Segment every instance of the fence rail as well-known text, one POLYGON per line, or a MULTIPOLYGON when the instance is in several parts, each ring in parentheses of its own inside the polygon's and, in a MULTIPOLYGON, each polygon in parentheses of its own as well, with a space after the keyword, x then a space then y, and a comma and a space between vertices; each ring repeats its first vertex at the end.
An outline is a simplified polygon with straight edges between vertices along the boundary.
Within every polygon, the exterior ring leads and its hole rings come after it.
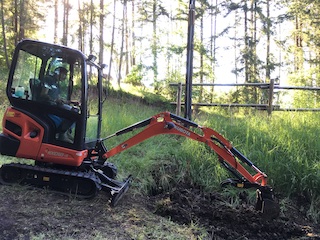
MULTIPOLYGON (((292 90, 315 91, 320 91, 320 87, 296 86, 281 86, 274 83, 274 80, 271 80, 270 83, 232 83, 228 84, 212 83, 195 83, 191 86, 196 86, 211 87, 215 86, 228 87, 240 86, 245 87, 256 87, 262 89, 269 89, 268 104, 244 104, 232 103, 228 104, 218 103, 191 103, 191 105, 196 106, 229 107, 227 108, 234 107, 247 107, 256 108, 260 110, 267 110, 269 115, 274 111, 314 111, 312 112, 320 111, 320 108, 281 108, 280 105, 274 105, 273 103, 274 89, 287 90, 292 90)), ((181 113, 181 107, 186 104, 181 102, 182 94, 182 87, 186 85, 182 83, 170 83, 169 86, 178 88, 177 94, 177 98, 176 102, 172 102, 171 104, 176 106, 176 112, 179 116, 181 113)))

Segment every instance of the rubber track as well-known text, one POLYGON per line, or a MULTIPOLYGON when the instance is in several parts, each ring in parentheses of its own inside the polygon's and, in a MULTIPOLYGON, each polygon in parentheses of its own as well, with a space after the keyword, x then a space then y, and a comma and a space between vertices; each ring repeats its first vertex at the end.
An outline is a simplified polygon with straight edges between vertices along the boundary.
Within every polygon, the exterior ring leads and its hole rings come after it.
POLYGON ((92 172, 71 171, 30 165, 17 163, 3 164, 0 170, 0 174, 1 182, 5 184, 17 183, 30 184, 39 187, 48 187, 52 190, 60 193, 68 195, 73 194, 80 198, 90 198, 94 197, 101 188, 101 182, 99 178, 92 172), (14 182, 8 182, 3 178, 6 172, 6 168, 17 169, 21 171, 23 178, 18 178, 21 176, 16 176, 17 178, 12 180, 14 182), (85 194, 77 192, 77 189, 74 189, 75 181, 77 186, 83 186, 85 182, 85 184, 91 186, 91 189, 94 185, 94 189, 86 190, 87 193, 85 194), (47 176, 50 180, 44 181, 40 176, 38 180, 35 176, 38 174, 41 176, 45 175, 46 178, 47 176), (71 186, 67 184, 71 182, 71 186), (34 178, 30 178, 31 175, 34 178), (53 181, 51 182, 51 178, 53 181))

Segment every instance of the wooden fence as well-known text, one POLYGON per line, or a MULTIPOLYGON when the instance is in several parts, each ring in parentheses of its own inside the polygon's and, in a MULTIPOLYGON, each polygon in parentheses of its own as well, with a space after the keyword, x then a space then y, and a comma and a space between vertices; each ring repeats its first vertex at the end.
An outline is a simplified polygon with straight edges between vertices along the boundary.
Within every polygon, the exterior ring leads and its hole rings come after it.
MULTIPOLYGON (((272 79, 270 83, 234 83, 230 84, 208 83, 196 83, 191 86, 196 86, 211 87, 215 86, 226 87, 238 86, 247 87, 256 87, 262 89, 269 89, 268 94, 268 104, 242 104, 232 103, 228 104, 222 103, 191 103, 192 106, 208 106, 229 107, 227 108, 234 107, 250 107, 256 108, 260 110, 267 110, 269 115, 274 111, 320 111, 320 108, 281 108, 280 105, 273 105, 273 101, 275 89, 286 90, 292 90, 315 91, 320 91, 320 87, 314 87, 292 86, 281 86, 275 83, 272 79)), ((186 84, 178 83, 170 83, 169 86, 178 88, 177 93, 177 98, 176 102, 172 102, 171 104, 176 105, 176 111, 177 115, 181 115, 181 108, 184 104, 181 100, 183 87, 186 84)))

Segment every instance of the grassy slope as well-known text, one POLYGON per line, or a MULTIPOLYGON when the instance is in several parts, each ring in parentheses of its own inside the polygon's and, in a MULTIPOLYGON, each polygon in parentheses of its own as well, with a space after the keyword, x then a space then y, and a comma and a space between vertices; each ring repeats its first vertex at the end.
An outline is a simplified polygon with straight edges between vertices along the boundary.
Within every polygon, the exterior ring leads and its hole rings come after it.
MULTIPOLYGON (((305 211, 312 220, 319 221, 320 192, 320 166, 319 162, 320 148, 318 137, 320 133, 318 126, 320 113, 274 113, 271 118, 260 112, 251 113, 249 119, 247 115, 236 114, 229 111, 208 111, 193 117, 195 122, 212 128, 219 132, 232 142, 234 146, 255 163, 268 174, 270 184, 275 187, 277 195, 281 196, 282 201, 289 201, 293 197, 302 197, 311 204, 305 211)), ((187 180, 196 185, 200 185, 210 190, 219 188, 219 183, 228 176, 218 163, 216 156, 205 147, 199 144, 181 137, 164 135, 153 138, 142 143, 137 146, 111 158, 110 161, 115 162, 119 169, 121 177, 131 173, 134 177, 134 185, 130 193, 141 193, 159 192, 167 189, 182 181, 187 180)), ((107 136, 120 129, 147 118, 161 111, 172 110, 168 105, 146 99, 138 100, 125 94, 113 94, 107 101, 105 108, 105 114, 103 132, 102 136, 107 136), (151 102, 151 106, 144 103, 151 102)), ((106 144, 109 149, 137 132, 109 139, 106 144)), ((187 232, 192 230, 184 230, 178 229, 179 233, 173 232, 172 239, 179 235, 183 237, 183 231, 187 232)), ((141 228, 135 231, 144 233, 150 230, 141 228)), ((2 163, 6 161, 6 157, 1 157, 2 163)), ((227 193, 232 195, 232 189, 227 193)))
MULTIPOLYGON (((210 127, 219 132, 232 142, 232 144, 269 176, 269 184, 274 187, 277 195, 284 201, 288 201, 292 198, 298 198, 310 204, 306 210, 308 216, 315 221, 320 221, 320 163, 320 143, 318 139, 320 132, 318 125, 320 117, 320 113, 282 112, 274 112, 271 118, 263 112, 254 112, 243 114, 226 111, 214 111, 210 109, 194 117, 194 121, 202 125, 210 127)), ((110 159, 126 172, 134 175, 136 179, 135 183, 139 190, 144 192, 157 191, 171 187, 181 181, 187 180, 194 184, 212 190, 219 188, 219 183, 228 176, 225 170, 221 168, 215 155, 204 146, 193 141, 180 137, 163 135, 156 137, 126 151, 110 159)), ((135 102, 122 101, 114 98, 107 107, 107 111, 115 113, 107 116, 108 124, 106 128, 110 133, 149 117, 158 112, 166 109, 141 105, 137 107, 135 102)), ((124 138, 107 141, 107 146, 120 143, 124 138)))

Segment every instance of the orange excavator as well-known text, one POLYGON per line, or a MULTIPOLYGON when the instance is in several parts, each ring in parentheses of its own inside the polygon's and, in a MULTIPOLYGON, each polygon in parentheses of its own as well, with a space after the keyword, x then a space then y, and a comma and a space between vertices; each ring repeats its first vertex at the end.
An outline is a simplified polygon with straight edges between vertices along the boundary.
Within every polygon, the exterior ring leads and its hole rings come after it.
POLYGON ((267 175, 235 148, 231 144, 228 140, 212 129, 201 126, 187 119, 168 112, 163 112, 125 128, 105 138, 101 137, 103 103, 105 99, 103 75, 103 67, 95 62, 95 57, 91 55, 87 57, 79 51, 63 46, 31 40, 23 40, 17 46, 14 53, 6 90, 10 105, 4 114, 0 139, 0 153, 4 155, 33 160, 28 162, 3 164, 0 169, 0 179, 2 184, 28 184, 39 187, 43 187, 66 194, 73 194, 81 198, 92 198, 102 189, 111 195, 111 204, 115 207, 129 187, 132 180, 131 175, 122 181, 116 180, 117 170, 116 166, 108 161, 109 158, 151 137, 162 134, 171 134, 183 136, 202 143, 206 145, 217 154, 220 163, 234 176, 221 184, 230 185, 241 188, 255 188, 257 192, 256 210, 274 218, 279 212, 279 207, 276 202, 272 188, 267 185, 267 175), (136 129, 141 129, 138 133, 124 142, 109 150, 105 146, 104 142, 111 138, 130 132, 136 129))

